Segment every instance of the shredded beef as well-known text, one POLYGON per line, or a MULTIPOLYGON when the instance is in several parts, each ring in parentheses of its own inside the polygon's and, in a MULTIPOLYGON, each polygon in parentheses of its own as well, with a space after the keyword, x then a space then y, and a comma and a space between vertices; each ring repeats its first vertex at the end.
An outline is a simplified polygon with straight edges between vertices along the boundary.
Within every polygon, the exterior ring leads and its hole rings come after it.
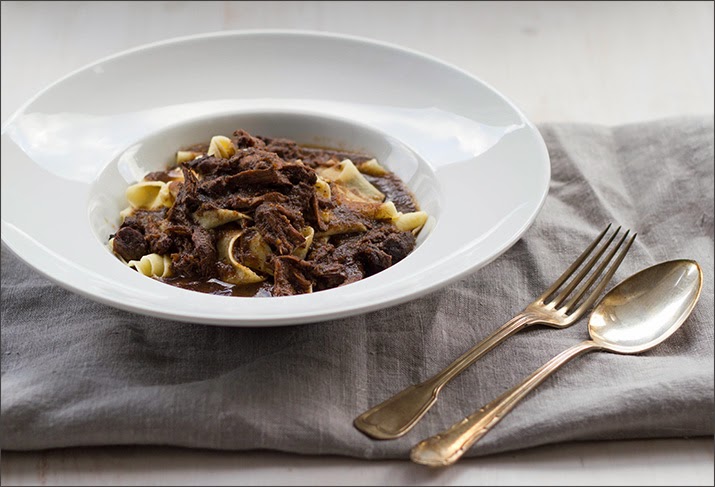
POLYGON ((238 153, 231 159, 235 159, 238 163, 238 168, 240 171, 244 171, 252 169, 280 169, 286 162, 276 154, 260 148, 249 148, 238 153))
POLYGON ((328 228, 327 223, 323 219, 321 214, 321 210, 320 201, 317 194, 312 194, 309 200, 308 209, 306 212, 306 220, 310 222, 315 228, 320 231, 324 231, 328 228))
POLYGON ((162 208, 158 210, 149 210, 137 209, 130 215, 126 217, 121 227, 131 227, 137 229, 142 233, 146 233, 148 228, 149 229, 160 226, 165 217, 167 212, 167 208, 162 208))
POLYGON ((256 208, 254 218, 256 227, 263 238, 276 250, 279 255, 285 255, 291 253, 295 247, 303 243, 305 238, 300 231, 304 225, 304 221, 300 213, 285 206, 278 204, 265 202, 256 208))
MULTIPOLYGON (((264 295, 284 296, 324 290, 348 284, 382 271, 404 259, 415 246, 415 238, 411 232, 401 231, 388 221, 377 220, 371 215, 374 208, 345 200, 333 185, 332 197, 319 196, 315 186, 317 179, 316 170, 348 158, 357 164, 369 160, 370 156, 324 149, 303 147, 290 140, 255 136, 239 129, 233 133, 234 156, 224 158, 206 155, 208 144, 197 144, 188 149, 205 155, 179 165, 184 181, 173 180, 168 170, 149 173, 144 179, 169 182, 174 201, 171 208, 137 209, 127 216, 114 237, 114 251, 125 260, 137 260, 149 253, 171 256, 173 277, 165 281, 173 284, 190 283, 192 289, 198 289, 196 283, 220 282, 235 272, 229 261, 219 258, 217 243, 220 237, 241 232, 232 257, 265 278, 265 282, 250 285, 264 295), (238 221, 234 218, 213 228, 204 228, 193 216, 198 211, 237 211, 243 214, 238 221), (306 227, 312 227, 313 240, 306 256, 296 251, 306 240, 306 227)), ((392 172, 384 176, 365 176, 402 211, 417 211, 417 205, 404 184, 392 172)))
POLYGON ((185 245, 179 252, 172 254, 172 263, 174 271, 178 275, 208 278, 212 277, 216 272, 217 253, 213 234, 199 226, 195 226, 189 240, 185 240, 185 245))
POLYGON ((334 239, 336 245, 319 249, 314 252, 312 260, 325 266, 335 263, 343 266, 342 273, 346 276, 345 284, 374 274, 383 270, 400 261, 414 248, 415 238, 411 232, 401 231, 390 224, 382 224, 362 234, 344 234, 334 239))
POLYGON ((288 202, 288 198, 286 195, 273 191, 264 194, 260 196, 252 196, 246 193, 242 194, 238 191, 237 194, 229 195, 221 199, 217 204, 224 208, 241 211, 252 210, 256 208, 261 204, 265 202, 270 202, 283 204, 288 202))
POLYGON ((190 215, 197 209, 200 203, 199 194, 197 190, 198 186, 198 180, 190 168, 182 166, 182 172, 184 176, 184 181, 177 195, 174 203, 167 213, 168 220, 172 222, 187 225, 191 225, 192 220, 190 215))
POLYGON ((168 171, 154 171, 156 172, 151 172, 147 174, 144 178, 145 181, 157 181, 168 182, 173 179, 168 173, 168 171))
POLYGON ((392 263, 392 257, 383 251, 377 246, 374 244, 366 243, 361 246, 357 252, 357 257, 363 265, 366 276, 370 276, 390 267, 392 263))
POLYGON ((238 149, 243 149, 255 147, 265 147, 264 141, 257 137, 254 137, 244 130, 238 129, 233 133, 234 137, 233 141, 238 149))
POLYGON ((215 156, 206 156, 195 159, 183 164, 205 177, 221 175, 236 175, 243 171, 252 169, 256 170, 267 169, 279 169, 286 163, 274 153, 266 151, 259 147, 252 147, 239 150, 236 154, 227 159, 223 159, 215 156))
POLYGON ((281 172, 273 168, 268 169, 253 169, 245 170, 232 176, 226 177, 226 182, 227 186, 230 190, 235 188, 265 186, 277 186, 287 188, 291 186, 291 181, 281 172))
POLYGON ((115 235, 113 244, 113 248, 116 253, 127 261, 132 260, 139 260, 140 258, 148 253, 148 247, 145 241, 144 236, 141 232, 131 227, 122 227, 115 235))
POLYGON ((415 245, 415 237, 411 232, 403 231, 393 231, 387 235, 379 242, 378 247, 387 254, 391 256, 392 261, 392 265, 402 260, 411 252, 415 245))
POLYGON ((277 138, 272 139, 263 137, 260 137, 266 145, 266 150, 275 153, 281 158, 287 161, 292 161, 302 158, 302 153, 301 148, 293 141, 287 139, 277 138))
POLYGON ((198 274, 204 277, 212 276, 213 268, 217 260, 217 254, 214 236, 205 229, 199 226, 195 227, 191 236, 195 251, 194 254, 197 260, 197 264, 199 268, 198 274))
POLYGON ((203 175, 210 175, 220 173, 229 173, 233 165, 231 165, 232 159, 227 160, 212 156, 203 156, 183 164, 183 166, 187 167, 203 175))
POLYGON ((274 269, 274 279, 273 296, 284 296, 307 293, 312 291, 313 281, 311 274, 312 267, 310 263, 304 261, 293 256, 283 256, 275 258, 274 269))
POLYGON ((412 195, 409 190, 399 177, 392 173, 389 173, 379 177, 368 175, 363 176, 381 192, 386 195, 386 199, 394 203, 397 210, 405 213, 417 211, 418 207, 412 195))
POLYGON ((161 231, 158 230, 146 233, 146 238, 151 252, 163 255, 172 253, 187 247, 186 243, 190 237, 191 233, 191 229, 183 225, 162 225, 161 231))
POLYGON ((320 148, 302 147, 301 150, 301 158, 303 162, 312 167, 321 166, 328 166, 346 159, 350 159, 355 165, 372 159, 372 157, 362 154, 354 153, 343 151, 338 151, 320 148))
POLYGON ((414 248, 415 242, 415 238, 411 232, 403 231, 399 231, 391 227, 384 226, 370 232, 360 240, 357 254, 358 258, 362 263, 365 269, 367 276, 377 273, 393 265, 401 260, 414 248))

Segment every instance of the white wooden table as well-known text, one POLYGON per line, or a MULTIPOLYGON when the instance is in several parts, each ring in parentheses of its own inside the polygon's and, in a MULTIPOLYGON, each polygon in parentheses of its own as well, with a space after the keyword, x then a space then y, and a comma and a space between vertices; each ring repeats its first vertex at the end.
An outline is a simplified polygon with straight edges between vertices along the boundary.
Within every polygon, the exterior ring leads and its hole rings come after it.
MULTIPOLYGON (((149 42, 196 33, 230 29, 286 28, 341 32, 399 44, 439 57, 471 72, 506 94, 535 122, 572 121, 618 124, 679 115, 713 113, 713 2, 574 3, 558 2, 499 3, 439 2, 76 2, 2 2, 2 92, 1 117, 3 122, 32 95, 52 81, 100 57, 149 42)), ((431 470, 403 461, 372 462, 336 457, 314 457, 264 452, 211 452, 162 447, 120 447, 69 449, 43 452, 2 452, 2 485, 132 485, 361 485, 414 484, 437 485, 713 485, 713 437, 564 444, 474 459, 465 459, 447 470, 431 470)))

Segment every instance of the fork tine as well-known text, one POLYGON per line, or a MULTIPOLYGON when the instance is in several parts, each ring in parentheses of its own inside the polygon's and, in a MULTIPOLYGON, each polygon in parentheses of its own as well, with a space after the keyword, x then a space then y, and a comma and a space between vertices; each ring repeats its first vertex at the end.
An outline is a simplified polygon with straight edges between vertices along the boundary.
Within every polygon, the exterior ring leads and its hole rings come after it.
MULTIPOLYGON (((583 303, 572 312, 571 316, 578 317, 594 304, 597 299, 605 288, 625 257, 636 237, 638 233, 635 233, 621 250, 619 254, 607 272, 601 279, 593 291, 583 303)), ((615 253, 628 236, 629 230, 624 235, 618 244, 610 253, 598 269, 576 296, 569 301, 565 307, 565 312, 568 313, 571 307, 575 305, 582 296, 590 287, 613 257, 615 253)))
POLYGON ((598 245, 604 236, 611 227, 611 223, 609 223, 605 229, 601 233, 564 272, 544 293, 539 296, 536 300, 542 302, 547 298, 563 284, 583 262, 597 245, 598 245))
MULTIPOLYGON (((611 250, 608 254, 602 261, 587 281, 574 296, 571 297, 567 303, 563 307, 563 309, 566 313, 584 295, 595 281, 600 275, 627 238, 631 230, 627 230, 618 243, 611 250)), ((608 246, 612 242, 615 234, 608 243, 608 246)), ((559 307, 563 304, 559 302, 559 307)))
POLYGON ((622 226, 619 226, 614 233, 588 261, 581 270, 563 290, 555 297, 551 300, 550 305, 556 308, 560 307, 567 298, 576 287, 591 270, 614 240, 620 231, 622 226))

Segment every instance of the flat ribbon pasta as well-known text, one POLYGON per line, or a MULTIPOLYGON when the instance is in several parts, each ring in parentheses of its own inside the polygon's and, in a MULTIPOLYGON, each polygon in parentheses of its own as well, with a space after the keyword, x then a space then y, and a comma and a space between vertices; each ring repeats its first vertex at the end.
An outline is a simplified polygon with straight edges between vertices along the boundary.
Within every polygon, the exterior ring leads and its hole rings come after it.
MULTIPOLYGON (((268 275, 274 275, 273 260, 276 256, 269 245, 258 232, 253 232, 248 235, 242 234, 240 238, 245 239, 242 244, 247 247, 248 252, 243 259, 243 264, 250 268, 268 275)), ((304 243, 296 246, 291 255, 303 260, 307 256, 313 241, 315 234, 314 228, 307 226, 301 230, 301 234, 305 237, 304 243)), ((231 250, 238 240, 234 240, 231 250)))
POLYGON ((361 173, 379 177, 387 175, 389 172, 380 164, 374 158, 359 164, 356 167, 361 173))
POLYGON ((237 261, 234 256, 233 249, 235 244, 241 236, 244 231, 235 231, 224 234, 218 241, 218 253, 220 258, 232 266, 232 270, 224 275, 221 276, 223 281, 233 284, 251 284, 263 281, 266 279, 256 274, 253 270, 237 261))
POLYGON ((171 191, 168 184, 162 181, 141 181, 128 187, 126 191, 126 197, 129 202, 131 208, 136 208, 152 210, 158 209, 162 207, 171 207, 174 202, 174 196, 171 191))
POLYGON ((172 273, 171 270, 171 260, 170 256, 153 253, 142 256, 140 260, 130 260, 127 265, 134 268, 143 275, 150 277, 170 277, 172 273))
POLYGON ((234 155, 236 151, 236 149, 232 142, 229 138, 225 136, 220 135, 212 137, 207 154, 210 156, 213 156, 223 158, 228 158, 234 155))
POLYGON ((415 235, 424 225, 428 218, 428 214, 423 211, 415 211, 417 212, 401 213, 392 221, 399 230, 410 231, 415 235))
POLYGON ((351 191, 347 196, 352 199, 381 202, 385 199, 385 195, 381 192, 364 177, 350 159, 345 159, 337 164, 324 169, 320 173, 321 178, 329 180, 341 185, 351 191))
POLYGON ((315 233, 314 229, 310 225, 301 230, 301 234, 305 237, 305 241, 303 244, 299 245, 293 250, 292 255, 301 259, 305 259, 310 248, 312 244, 315 233))
POLYGON ((204 228, 209 229, 217 227, 227 223, 243 219, 252 220, 252 218, 245 214, 234 210, 222 209, 212 209, 208 210, 197 210, 193 215, 194 220, 204 228))

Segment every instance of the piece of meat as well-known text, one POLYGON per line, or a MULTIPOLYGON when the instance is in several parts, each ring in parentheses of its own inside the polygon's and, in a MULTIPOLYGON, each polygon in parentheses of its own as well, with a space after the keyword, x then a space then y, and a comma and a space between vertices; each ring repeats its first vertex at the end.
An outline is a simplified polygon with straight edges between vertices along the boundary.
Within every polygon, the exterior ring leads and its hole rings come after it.
POLYGON ((312 187, 317 182, 317 174, 313 169, 301 164, 285 164, 280 169, 281 173, 287 176, 288 180, 293 184, 306 183, 312 187))
POLYGON ((281 170, 274 168, 266 168, 262 169, 249 169, 230 175, 220 175, 202 180, 199 184, 201 193, 214 197, 224 196, 235 193, 242 190, 247 190, 256 193, 260 191, 265 192, 267 188, 283 192, 288 192, 292 186, 299 183, 299 180, 291 181, 289 175, 296 177, 309 177, 307 176, 295 176, 299 172, 295 171, 287 173, 281 170))
POLYGON ((365 272, 365 276, 373 275, 381 271, 386 269, 392 265, 392 257, 381 249, 376 245, 371 243, 362 243, 356 251, 356 257, 363 265, 365 272))
POLYGON ((316 215, 313 212, 311 207, 312 205, 311 201, 316 195, 314 184, 302 181, 301 181, 292 185, 285 193, 287 197, 287 201, 284 205, 289 207, 296 212, 300 213, 303 217, 305 219, 312 222, 316 215))
POLYGON ((205 155, 207 156, 200 157, 184 163, 181 165, 191 169, 202 175, 230 172, 231 167, 230 160, 213 156, 205 155))
POLYGON ((279 169, 284 165, 284 161, 275 154, 267 151, 259 147, 252 147, 241 149, 228 159, 211 156, 206 156, 184 163, 185 166, 189 167, 204 177, 214 175, 234 175, 242 171, 254 169, 279 169))
POLYGON ((131 215, 127 216, 121 226, 122 227, 131 227, 145 234, 147 228, 160 225, 166 216, 167 212, 167 208, 161 208, 156 210, 135 209, 131 215))
POLYGON ((215 243, 215 239, 213 233, 199 226, 194 228, 191 238, 194 248, 194 254, 197 260, 198 274, 203 277, 210 277, 214 271, 214 267, 217 261, 217 251, 215 243))
POLYGON ((165 171, 157 171, 151 172, 144 176, 144 181, 157 181, 168 182, 173 180, 173 177, 169 175, 169 170, 165 171))
POLYGON ((281 186, 287 188, 292 184, 288 177, 281 172, 273 168, 267 169, 248 169, 234 175, 225 177, 227 186, 231 190, 235 188, 263 186, 281 186))
POLYGON ((196 277, 196 259, 188 252, 179 252, 171 254, 172 264, 172 269, 175 274, 184 277, 196 277))
POLYGON ((227 160, 225 159, 207 158, 194 161, 193 169, 204 176, 199 185, 200 192, 211 197, 219 197, 229 195, 241 190, 249 189, 254 191, 267 186, 285 193, 291 190, 291 187, 303 183, 308 184, 312 193, 317 176, 314 170, 302 164, 293 163, 288 164, 274 154, 258 149, 247 149, 246 153, 240 153, 227 160))
POLYGON ((274 284, 272 294, 275 296, 285 296, 308 293, 312 291, 313 282, 312 275, 312 268, 311 264, 293 256, 282 256, 274 259, 274 284))
POLYGON ((314 193, 310 196, 309 205, 309 210, 307 211, 305 216, 307 221, 311 223, 311 225, 319 231, 323 231, 327 230, 328 226, 326 222, 324 221, 321 213, 320 204, 318 196, 314 193))
POLYGON ((167 212, 167 218, 170 222, 186 225, 192 225, 192 221, 191 214, 198 208, 201 203, 197 189, 198 187, 198 180, 191 170, 185 166, 181 166, 182 172, 184 176, 184 180, 179 190, 173 205, 167 212))
POLYGON ((253 147, 264 148, 265 146, 265 142, 259 138, 251 135, 243 129, 239 129, 233 132, 234 137, 233 141, 237 148, 240 149, 255 148, 253 147))
MULTIPOLYGON (((314 242, 313 247, 308 256, 308 260, 313 265, 313 274, 315 281, 314 290, 323 290, 343 285, 360 280, 365 277, 363 264, 356 259, 357 251, 359 247, 348 245, 333 245, 329 243, 314 242)), ((354 236, 347 239, 357 239, 354 236)))
POLYGON ((337 235, 331 238, 333 246, 315 249, 309 256, 319 269, 332 263, 337 263, 343 266, 342 272, 346 277, 343 283, 344 284, 378 273, 403 259, 414 247, 415 239, 411 232, 400 231, 390 224, 384 223, 362 234, 347 234, 337 235))
POLYGON ((363 154, 351 152, 309 147, 301 147, 301 154, 300 156, 304 163, 312 167, 323 166, 331 166, 345 159, 349 159, 355 164, 366 162, 374 157, 363 154))
POLYGON ((184 225, 173 225, 163 220, 162 225, 152 228, 146 233, 145 238, 150 248, 151 252, 163 255, 167 255, 171 253, 176 252, 189 247, 188 243, 190 240, 192 232, 191 228, 184 225))
POLYGON ((293 161, 302 158, 302 152, 300 146, 295 142, 291 140, 282 138, 274 138, 260 137, 266 145, 265 150, 271 152, 275 153, 281 158, 287 161, 293 161))
POLYGON ((358 279, 350 280, 349 276, 354 274, 349 266, 335 262, 329 263, 313 263, 313 275, 315 282, 313 289, 315 291, 328 289, 340 286, 348 282, 352 282, 358 279))
POLYGON ((199 226, 193 228, 190 239, 185 240, 185 245, 177 252, 171 254, 172 258, 172 267, 176 275, 187 277, 199 277, 207 279, 213 277, 216 271, 217 255, 214 234, 208 230, 204 229, 199 226))
POLYGON ((113 250, 120 256, 127 261, 134 260, 138 260, 148 253, 148 246, 142 233, 134 228, 128 226, 119 229, 114 237, 113 250))
POLYGON ((290 254, 296 247, 304 242, 305 238, 300 231, 304 226, 304 221, 300 213, 285 206, 280 204, 265 202, 258 206, 255 211, 254 217, 255 225, 259 232, 266 242, 274 248, 277 254, 282 255, 290 254))
POLYGON ((400 231, 396 230, 384 236, 377 245, 379 248, 391 257, 392 261, 391 265, 395 264, 403 259, 414 249, 416 241, 415 237, 410 231, 400 231))
MULTIPOLYGON (((179 247, 176 240, 186 234, 186 226, 173 224, 166 220, 167 210, 165 207, 157 210, 146 210, 136 209, 132 214, 127 217, 120 228, 120 231, 125 228, 131 228, 141 233, 148 248, 147 253, 157 253, 161 255, 165 255, 170 253, 179 247)), ((190 235, 190 229, 187 234, 190 235)))
POLYGON ((240 211, 248 211, 253 210, 261 204, 265 202, 280 203, 282 204, 288 202, 288 197, 279 192, 271 191, 258 196, 253 196, 247 193, 239 193, 228 195, 217 202, 218 207, 240 211))
POLYGON ((250 148, 238 152, 232 159, 235 158, 238 162, 238 171, 242 171, 254 169, 280 169, 286 162, 276 154, 260 148, 250 148))
POLYGON ((411 192, 398 176, 392 173, 389 173, 382 176, 373 176, 364 174, 365 179, 386 196, 386 200, 392 201, 398 211, 405 213, 414 212, 419 210, 417 203, 411 192))

